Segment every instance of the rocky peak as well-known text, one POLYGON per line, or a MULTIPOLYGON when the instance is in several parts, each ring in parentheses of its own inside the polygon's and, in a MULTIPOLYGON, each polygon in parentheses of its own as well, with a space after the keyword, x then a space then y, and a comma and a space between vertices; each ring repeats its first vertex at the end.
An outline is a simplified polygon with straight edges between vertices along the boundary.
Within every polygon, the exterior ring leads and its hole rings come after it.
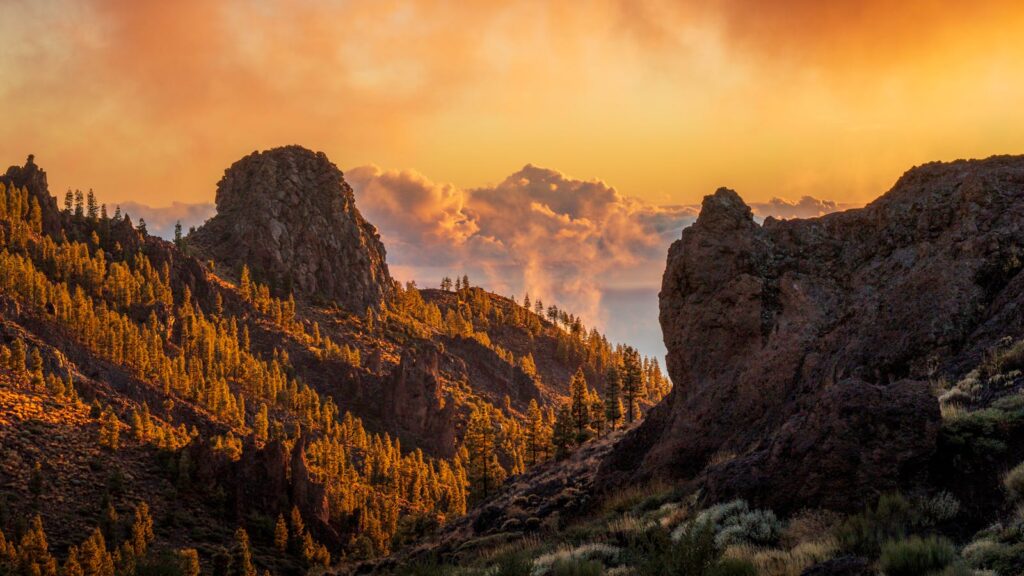
POLYGON ((60 228, 60 214, 55 197, 49 194, 46 172, 36 165, 34 155, 30 154, 27 158, 24 166, 10 166, 4 175, 0 175, 0 181, 7 186, 26 189, 30 196, 39 202, 43 219, 43 231, 49 234, 57 234, 60 228))
POLYGON ((873 493, 901 488, 920 481, 935 446, 940 411, 928 383, 939 372, 956 378, 1000 338, 1024 334, 1019 305, 1024 299, 1021 250, 1024 239, 1024 157, 996 157, 985 160, 929 164, 907 172, 888 193, 866 207, 807 220, 769 220, 759 227, 738 195, 724 188, 705 198, 700 218, 670 248, 660 296, 660 316, 674 390, 637 430, 627 437, 605 464, 611 479, 664 476, 699 482, 710 499, 740 496, 781 511, 805 506, 856 507, 873 493))
POLYGON ((368 307, 377 307, 391 291, 393 284, 385 260, 385 250, 374 227, 365 220, 356 208, 353 191, 345 181, 342 172, 321 152, 314 152, 298 146, 287 146, 248 155, 230 166, 218 184, 216 196, 217 215, 189 237, 190 243, 205 255, 237 272, 247 263, 256 279, 269 284, 281 294, 294 290, 298 296, 320 301, 333 301, 354 312, 363 312, 368 307))

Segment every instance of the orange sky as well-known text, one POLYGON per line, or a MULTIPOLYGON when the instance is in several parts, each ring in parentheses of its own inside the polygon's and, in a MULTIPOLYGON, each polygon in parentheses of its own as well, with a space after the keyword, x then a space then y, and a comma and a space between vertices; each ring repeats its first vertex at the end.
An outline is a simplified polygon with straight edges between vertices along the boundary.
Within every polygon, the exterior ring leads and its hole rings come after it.
POLYGON ((71 186, 96 189, 105 202, 134 200, 150 204, 209 201, 224 167, 250 151, 293 142, 324 151, 343 169, 371 163, 386 168, 408 168, 463 188, 497 183, 529 162, 581 178, 601 178, 625 194, 657 203, 692 203, 721 184, 733 187, 751 202, 810 194, 843 202, 864 203, 883 191, 908 167, 925 161, 1024 152, 1024 6, 1019 2, 908 2, 730 1, 692 3, 650 0, 554 2, 336 1, 259 1, 5 0, 0 3, 0 162, 20 163, 30 151, 49 173, 55 192, 71 186))

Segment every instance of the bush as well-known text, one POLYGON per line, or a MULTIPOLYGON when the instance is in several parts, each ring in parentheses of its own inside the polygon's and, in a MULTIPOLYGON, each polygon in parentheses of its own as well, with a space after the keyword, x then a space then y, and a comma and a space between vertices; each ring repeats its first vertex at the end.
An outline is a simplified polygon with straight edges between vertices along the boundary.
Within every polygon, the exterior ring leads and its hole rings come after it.
POLYGON ((710 576, 758 576, 758 571, 754 564, 747 560, 736 558, 723 558, 719 563, 712 567, 709 572, 710 576))
POLYGON ((882 552, 879 561, 879 566, 887 576, 923 576, 943 570, 952 564, 956 557, 956 553, 952 544, 946 539, 934 536, 926 538, 914 536, 905 540, 889 542, 882 547, 882 552))
POLYGON ((1024 462, 1021 462, 1004 476, 1003 483, 1011 499, 1016 500, 1024 499, 1024 462))
MULTIPOLYGON (((747 544, 769 545, 777 541, 782 531, 782 526, 771 510, 751 510, 745 500, 735 500, 730 502, 716 505, 701 512, 692 523, 696 525, 707 525, 714 533, 717 546, 724 548, 730 545, 747 544)), ((677 529, 677 533, 688 528, 684 525, 677 529)))
POLYGON ((895 540, 902 540, 914 530, 924 526, 929 523, 922 513, 899 493, 882 495, 874 508, 868 507, 864 512, 848 517, 837 530, 836 537, 842 550, 861 556, 872 557, 877 555, 885 543, 895 540))
POLYGON ((711 526, 706 524, 689 524, 682 527, 670 535, 666 530, 656 527, 645 532, 642 537, 635 540, 631 550, 640 560, 637 572, 638 576, 669 576, 673 575, 704 576, 710 574, 710 570, 716 565, 723 551, 715 542, 715 534, 711 526))
POLYGON ((553 576, 601 576, 604 572, 604 568, 602 564, 595 560, 589 560, 578 558, 559 560, 553 565, 550 574, 553 576))

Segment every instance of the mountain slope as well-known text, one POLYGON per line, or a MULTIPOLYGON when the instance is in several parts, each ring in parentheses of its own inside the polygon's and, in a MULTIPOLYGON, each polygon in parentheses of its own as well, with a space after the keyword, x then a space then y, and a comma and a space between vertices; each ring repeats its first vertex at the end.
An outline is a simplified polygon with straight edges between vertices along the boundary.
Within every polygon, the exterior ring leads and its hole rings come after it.
MULTIPOLYGON (((152 554, 135 545, 132 563, 178 562, 163 554, 194 547, 203 566, 217 566, 226 550, 242 547, 236 528, 242 527, 258 567, 291 574, 339 557, 362 558, 380 555, 463 513, 468 505, 488 495, 479 485, 475 452, 467 450, 466 428, 485 422, 496 439, 486 473, 520 473, 534 458, 527 454, 526 415, 533 399, 540 404, 540 426, 551 427, 555 405, 565 400, 568 376, 581 367, 600 387, 605 369, 623 353, 575 321, 557 326, 515 303, 465 283, 458 291, 423 291, 391 281, 373 230, 350 205, 341 232, 357 227, 358 237, 340 234, 333 223, 309 221, 293 238, 286 227, 277 239, 294 247, 309 235, 344 243, 342 269, 352 261, 369 262, 375 271, 324 285, 295 276, 288 291, 288 260, 247 260, 265 247, 211 246, 203 241, 220 228, 236 235, 237 213, 172 244, 150 236, 118 210, 111 217, 91 194, 69 192, 62 211, 46 189, 45 173, 31 161, 0 179, 0 419, 0 446, 6 462, 0 482, 0 529, 15 543, 35 533, 29 521, 38 513, 58 560, 72 557, 70 546, 99 550, 90 530, 100 525, 111 561, 126 563, 133 522, 152 520, 152 554)), ((255 206, 277 205, 279 162, 314 163, 289 189, 306 204, 280 218, 304 217, 333 193, 347 199, 343 177, 321 156, 290 148, 253 159, 264 178, 226 175, 223 187, 255 206)), ((668 384, 646 361, 643 406, 663 393, 668 384)), ((247 235, 234 240, 257 241, 262 215, 245 214, 247 235)), ((331 257, 313 250, 301 258, 331 257)))

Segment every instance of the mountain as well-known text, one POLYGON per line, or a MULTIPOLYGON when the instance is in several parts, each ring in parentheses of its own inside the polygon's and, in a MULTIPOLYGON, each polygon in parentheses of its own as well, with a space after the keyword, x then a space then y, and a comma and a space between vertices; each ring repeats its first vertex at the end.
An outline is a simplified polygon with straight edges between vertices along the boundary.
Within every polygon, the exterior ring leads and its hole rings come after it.
MULTIPOLYGON (((438 291, 397 284, 388 274, 384 251, 372 226, 360 217, 343 176, 322 154, 288 146, 248 156, 227 171, 218 188, 218 214, 198 230, 171 243, 152 236, 117 210, 110 216, 92 192, 68 191, 61 208, 46 187, 46 174, 32 159, 0 177, 0 535, 0 569, 51 576, 54 561, 73 573, 75 565, 114 566, 120 575, 160 571, 187 572, 194 557, 207 573, 241 565, 229 557, 235 553, 276 574, 295 574, 345 558, 346 562, 381 556, 436 529, 491 495, 499 482, 553 456, 552 429, 575 374, 585 379, 584 398, 594 402, 610 368, 636 351, 612 343, 557 306, 527 306, 472 285, 466 276, 438 291)), ((644 411, 668 391, 656 362, 637 358, 636 406, 644 411)))
POLYGON ((759 227, 749 209, 733 191, 722 189, 705 199, 699 219, 671 246, 661 294, 661 320, 668 352, 668 368, 677 388, 622 447, 612 468, 629 470, 631 474, 688 478, 701 473, 710 499, 741 497, 776 510, 791 511, 810 505, 855 511, 874 494, 928 484, 929 462, 935 457, 941 419, 938 401, 932 390, 941 377, 956 381, 1004 339, 1024 336, 1019 307, 1024 298, 1021 267, 1024 166, 1020 158, 998 157, 983 161, 928 164, 907 172, 888 193, 864 208, 807 220, 767 220, 759 227))
POLYGON ((699 219, 670 247, 660 296, 661 322, 674 388, 638 425, 589 442, 565 460, 546 462, 509 482, 495 497, 377 569, 552 574, 562 573, 829 575, 1020 574, 1024 558, 1024 297, 1024 157, 995 157, 984 160, 926 164, 906 172, 892 189, 866 207, 804 220, 754 220, 751 210, 735 191, 722 188, 704 199, 699 219))
POLYGON ((364 220, 356 207, 353 191, 344 180, 342 173, 322 152, 316 153, 298 146, 286 146, 262 152, 257 151, 232 164, 217 185, 215 216, 188 237, 199 256, 210 258, 237 275, 246 264, 256 279, 271 286, 272 291, 281 294, 292 293, 333 302, 351 311, 361 313, 369 307, 379 307, 390 293, 392 282, 385 260, 385 250, 374 227, 364 220))

